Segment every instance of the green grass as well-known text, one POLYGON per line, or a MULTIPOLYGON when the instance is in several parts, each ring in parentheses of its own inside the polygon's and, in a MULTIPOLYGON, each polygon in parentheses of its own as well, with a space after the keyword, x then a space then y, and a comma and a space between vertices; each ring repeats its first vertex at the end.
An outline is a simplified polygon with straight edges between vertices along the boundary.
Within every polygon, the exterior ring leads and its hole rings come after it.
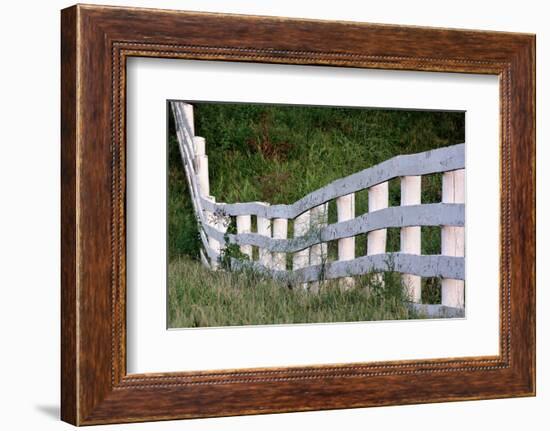
MULTIPOLYGON (((464 114, 457 112, 434 112, 237 104, 219 104, 206 103, 194 105, 196 135, 205 137, 209 164, 211 193, 220 202, 266 201, 272 203, 291 203, 334 180, 361 170, 400 154, 410 154, 464 142, 464 114)), ((196 273, 181 269, 198 258, 200 242, 175 135, 173 120, 170 114, 168 198, 169 305, 171 326, 194 326, 193 322, 202 322, 201 315, 209 316, 204 322, 216 322, 204 326, 299 322, 372 320, 369 316, 377 315, 374 311, 368 312, 364 293, 326 293, 335 304, 356 298, 357 305, 312 314, 312 304, 324 303, 321 299, 325 293, 311 297, 295 290, 276 288, 277 296, 270 297, 264 280, 253 288, 248 278, 239 275, 237 284, 231 274, 203 272, 200 286, 184 279, 196 273), (263 301, 267 298, 288 304, 289 309, 274 304, 269 314, 263 301), (219 292, 219 285, 227 286, 228 278, 234 281, 229 292, 219 292), (249 287, 239 289, 238 282, 249 287), (240 304, 233 309, 228 303, 240 304), (227 313, 214 318, 214 313, 227 313)), ((441 175, 423 176, 422 203, 441 202, 441 175)), ((422 228, 422 253, 437 255, 440 251, 440 228, 422 228)), ((424 279, 423 284, 423 300, 436 304, 441 285, 438 279, 424 279)), ((368 192, 356 192, 356 215, 368 212, 368 192)), ((389 203, 392 207, 400 203, 400 180, 391 180, 389 203)), ((399 229, 388 229, 388 251, 397 251, 399 247, 399 229)), ((359 235, 356 240, 356 256, 364 255, 366 250, 366 235, 359 235)), ((333 201, 329 205, 329 222, 336 222, 336 206, 333 201)), ((336 258, 336 242, 329 244, 329 260, 336 258)), ((405 318, 397 312, 393 318, 405 318)), ((391 317, 382 310, 380 316, 391 317)), ((288 236, 293 235, 291 222, 288 236)))
POLYGON ((292 289, 256 273, 248 272, 211 271, 205 268, 197 261, 187 257, 181 257, 170 262, 168 284, 169 299, 168 304, 169 327, 211 327, 237 325, 247 325, 344 322, 378 320, 412 319, 420 317, 407 307, 406 302, 407 298, 402 288, 399 275, 395 273, 386 273, 384 286, 372 281, 372 277, 368 275, 356 278, 356 287, 350 290, 344 291, 338 288, 337 281, 326 282, 319 293, 307 292, 295 287, 292 289))

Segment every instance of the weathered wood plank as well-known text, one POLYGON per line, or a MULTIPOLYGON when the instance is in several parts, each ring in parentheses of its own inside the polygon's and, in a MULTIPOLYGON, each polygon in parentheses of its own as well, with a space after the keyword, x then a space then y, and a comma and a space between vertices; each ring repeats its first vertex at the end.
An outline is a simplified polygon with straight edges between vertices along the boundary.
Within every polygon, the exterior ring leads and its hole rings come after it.
POLYGON ((424 277, 434 277, 451 278, 459 280, 464 280, 464 259, 460 257, 437 255, 413 255, 401 253, 387 253, 383 254, 362 256, 351 260, 330 262, 323 265, 316 265, 294 271, 278 270, 271 270, 257 262, 243 261, 236 259, 232 259, 231 264, 233 270, 251 269, 267 275, 283 282, 296 283, 301 283, 322 280, 327 280, 350 276, 365 274, 370 272, 395 271, 393 272, 412 274, 424 277))
MULTIPOLYGON (((421 205, 421 176, 406 176, 401 178, 401 206, 421 205)), ((421 226, 410 226, 401 228, 400 235, 400 251, 404 253, 421 255, 421 226)), ((407 289, 410 300, 417 303, 421 302, 421 277, 409 274, 403 274, 403 282, 407 289)))
MULTIPOLYGON (((443 183, 442 198, 443 202, 456 203, 465 203, 464 176, 464 169, 443 173, 443 183)), ((441 253, 448 256, 464 256, 464 228, 459 226, 452 226, 444 225, 441 230, 441 253)), ((463 308, 465 299, 464 294, 464 281, 461 279, 452 279, 452 276, 442 280, 441 299, 443 305, 463 308)))
MULTIPOLYGON (((270 238, 272 237, 272 232, 271 220, 263 217, 257 216, 257 231, 258 235, 264 236, 270 238)), ((272 263, 272 255, 270 251, 264 248, 259 248, 259 259, 260 263, 267 267, 271 267, 272 263)), ((265 205, 269 205, 267 202, 265 205)))
MULTIPOLYGON (((171 101, 171 107, 175 121, 176 129, 179 139, 181 134, 180 144, 183 142, 192 142, 194 134, 193 106, 182 102, 177 102, 171 101)), ((191 146, 191 159, 193 160, 195 156, 194 150, 194 146, 191 146)))
MULTIPOLYGON (((208 155, 195 155, 195 163, 200 194, 200 198, 203 200, 207 200, 207 197, 210 196, 209 172, 208 167, 208 155)), ((215 202, 209 201, 211 205, 215 205, 215 202)))
MULTIPOLYGON (((347 195, 338 197, 336 200, 337 210, 337 218, 339 223, 349 221, 355 219, 355 194, 352 193, 347 195)), ((347 236, 338 239, 338 261, 347 261, 355 258, 355 236, 347 236)), ((340 280, 340 287, 345 290, 352 288, 355 285, 353 277, 345 277, 340 280)))
MULTIPOLYGON (((236 224, 238 236, 240 234, 249 234, 251 231, 251 215, 242 215, 236 217, 236 224)), ((252 251, 252 245, 246 244, 242 244, 240 247, 240 252, 252 259, 253 256, 252 251)))
MULTIPOLYGON (((320 233, 322 229, 326 227, 328 223, 328 202, 319 206, 315 207, 311 210, 310 227, 310 232, 314 235, 318 232, 320 233)), ((321 242, 311 246, 310 251, 310 265, 320 265, 327 261, 328 253, 328 247, 326 242, 321 242)), ((313 292, 318 292, 320 286, 320 282, 316 281, 311 283, 310 282, 309 290, 313 292)))
POLYGON ((178 105, 181 110, 184 121, 183 125, 188 129, 190 135, 193 136, 195 135, 194 118, 194 112, 193 105, 183 102, 171 102, 173 106, 178 105))
POLYGON ((371 187, 397 177, 413 175, 421 175, 442 172, 464 168, 464 143, 447 147, 410 155, 401 155, 359 172, 337 180, 309 194, 292 204, 288 205, 273 205, 266 207, 253 202, 228 204, 214 204, 204 201, 203 206, 210 211, 222 211, 228 215, 234 216, 250 214, 268 218, 280 218, 293 219, 302 213, 333 199, 371 187))
MULTIPOLYGON (((297 217, 294 221, 294 225, 293 234, 295 238, 300 237, 307 234, 310 229, 310 211, 307 211, 297 217)), ((292 266, 293 270, 300 269, 309 266, 310 262, 309 257, 309 249, 305 248, 295 253, 292 257, 292 266)), ((301 286, 305 289, 307 289, 307 282, 301 286)))
MULTIPOLYGON (((388 207, 389 193, 389 183, 386 181, 369 188, 368 193, 368 206, 369 214, 384 209, 388 207)), ((384 228, 370 231, 367 235, 367 255, 374 255, 386 253, 387 233, 387 226, 383 226, 384 228)), ((383 278, 382 274, 376 274, 375 278, 379 283, 383 283, 383 278)))
MULTIPOLYGON (((272 239, 255 233, 237 235, 228 233, 227 238, 229 242, 240 245, 245 244, 256 246, 275 252, 293 253, 318 244, 366 233, 384 228, 395 227, 400 228, 410 226, 432 226, 436 225, 459 226, 464 226, 464 204, 447 204, 439 203, 437 204, 429 204, 391 207, 362 215, 350 220, 325 226, 318 229, 312 229, 305 236, 289 239, 281 236, 279 240, 274 234, 272 239)), ((205 226, 208 234, 222 241, 224 234, 205 226)))
MULTIPOLYGON (((288 232, 288 220, 281 218, 277 218, 273 220, 273 240, 265 239, 267 245, 274 240, 286 241, 287 236, 288 232)), ((277 252, 272 254, 272 264, 274 269, 279 270, 286 270, 286 253, 277 252)), ((270 247, 263 247, 266 248, 270 247)))

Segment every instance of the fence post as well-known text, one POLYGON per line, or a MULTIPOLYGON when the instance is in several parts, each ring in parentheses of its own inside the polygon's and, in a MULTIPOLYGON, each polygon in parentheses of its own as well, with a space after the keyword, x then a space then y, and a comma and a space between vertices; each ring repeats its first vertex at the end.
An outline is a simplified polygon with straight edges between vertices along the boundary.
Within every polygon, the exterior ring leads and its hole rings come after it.
MULTIPOLYGON (((388 182, 384 182, 369 188, 368 194, 368 211, 371 212, 383 209, 388 207, 388 182)), ((387 229, 381 229, 367 233, 367 255, 385 254, 386 250, 387 229)), ((376 274, 374 280, 380 283, 383 283, 383 274, 376 274)))
MULTIPOLYGON (((413 205, 417 205, 421 204, 421 176, 405 176, 401 178, 401 206, 413 205)), ((421 226, 403 227, 400 232, 401 244, 400 248, 402 253, 412 254, 417 255, 421 254, 421 226)), ((410 300, 416 303, 421 302, 421 277, 409 274, 403 274, 403 284, 407 287, 410 300)))
POLYGON ((193 137, 193 143, 195 154, 195 168, 200 191, 203 197, 206 197, 210 195, 209 179, 208 166, 208 157, 205 152, 205 139, 202 137, 193 137))
MULTIPOLYGON (((310 211, 306 211, 295 218, 294 223, 294 229, 293 234, 294 238, 300 237, 305 235, 308 233, 310 226, 310 211)), ((309 265, 309 249, 307 248, 296 252, 293 256, 293 270, 301 269, 309 265)), ((307 283, 303 283, 302 287, 307 290, 307 283)))
POLYGON ((192 135, 194 135, 195 131, 194 124, 194 116, 193 105, 185 103, 182 103, 184 116, 188 123, 189 128, 192 135))
MULTIPOLYGON (((210 196, 210 190, 208 168, 208 158, 205 153, 205 139, 202 137, 193 137, 194 162, 199 191, 199 196, 196 198, 204 197, 204 198, 214 202, 214 198, 210 196)), ((218 252, 221 248, 219 244, 215 239, 208 237, 208 243, 209 247, 218 252)), ((215 227, 213 220, 213 214, 209 211, 204 210, 204 215, 207 224, 215 227)), ((212 269, 215 269, 219 266, 217 261, 212 260, 210 263, 212 269)), ((187 117, 188 115, 188 106, 191 106, 191 121, 193 112, 191 104, 186 106, 184 106, 184 111, 187 117)))
MULTIPOLYGON (((465 185, 464 181, 465 169, 456 170, 443 173, 442 198, 443 203, 465 203, 465 185)), ((464 227, 454 226, 443 226, 441 229, 441 251, 442 255, 464 257, 464 227)), ((443 305, 460 308, 464 308, 464 280, 443 279, 441 295, 443 305)))
MULTIPOLYGON (((251 231, 251 215, 240 215, 236 217, 237 234, 250 233, 251 231)), ((253 256, 252 253, 252 245, 240 245, 240 252, 248 256, 251 261, 253 256)))
MULTIPOLYGON (((310 231, 317 232, 328 224, 328 202, 311 209, 310 226, 310 231)), ((310 265, 324 265, 327 257, 327 243, 319 243, 314 245, 310 249, 310 265)), ((320 282, 318 281, 310 283, 310 291, 315 292, 319 292, 320 282)))
MULTIPOLYGON (((208 211, 205 211, 205 214, 208 225, 223 233, 225 233, 228 227, 229 223, 226 217, 216 215, 208 211)), ((211 249, 220 255, 222 249, 222 245, 219 241, 212 237, 208 237, 208 242, 211 249)), ((217 261, 212 261, 211 264, 212 269, 217 269, 219 266, 219 260, 217 261)), ((211 196, 206 196, 205 199, 215 203, 216 201, 215 197, 211 196)), ((226 246, 223 244, 223 248, 226 246)))
MULTIPOLYGON (((271 228, 271 220, 267 218, 263 217, 257 216, 257 233, 264 236, 270 238, 272 237, 271 228)), ((270 251, 266 249, 259 248, 259 262, 267 268, 271 268, 272 259, 272 255, 270 251)), ((270 203, 261 203, 267 207, 270 203)))
POLYGON ((202 155, 206 155, 206 147, 205 138, 203 137, 197 136, 193 136, 192 138, 193 148, 193 152, 195 156, 202 155))
MULTIPOLYGON (((336 199, 337 209, 337 221, 341 222, 353 219, 355 216, 355 194, 352 193, 336 199)), ((355 237, 346 237, 338 240, 338 260, 341 261, 351 260, 355 258, 355 237)), ((355 283, 353 277, 343 277, 340 281, 340 287, 345 290, 352 288, 355 283)))
MULTIPOLYGON (((288 219, 278 218, 273 219, 273 238, 278 239, 287 239, 288 223, 288 219)), ((286 254, 281 252, 277 252, 272 254, 272 263, 273 269, 278 270, 286 270, 286 254)))

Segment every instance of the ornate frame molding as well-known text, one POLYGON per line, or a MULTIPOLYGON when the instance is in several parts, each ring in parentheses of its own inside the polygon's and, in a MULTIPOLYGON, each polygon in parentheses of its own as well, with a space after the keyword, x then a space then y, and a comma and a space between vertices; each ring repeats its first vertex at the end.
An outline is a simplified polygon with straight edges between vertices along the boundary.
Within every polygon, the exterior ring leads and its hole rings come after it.
POLYGON ((535 383, 535 246, 534 35, 365 24, 78 5, 62 11, 62 419, 74 424, 88 424, 355 407, 533 395, 535 383), (125 136, 126 58, 133 56, 233 61, 492 74, 500 77, 501 131, 501 208, 500 355, 493 357, 446 358, 434 360, 343 364, 321 366, 126 375, 125 275, 125 136), (218 30, 205 32, 203 26, 218 30))

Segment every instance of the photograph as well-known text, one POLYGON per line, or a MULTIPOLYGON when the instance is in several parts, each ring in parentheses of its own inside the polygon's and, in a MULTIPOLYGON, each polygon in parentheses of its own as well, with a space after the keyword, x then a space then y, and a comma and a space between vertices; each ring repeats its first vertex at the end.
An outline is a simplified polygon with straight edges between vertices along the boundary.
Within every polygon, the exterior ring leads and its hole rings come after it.
POLYGON ((171 100, 167 102, 167 328, 184 328, 380 321, 465 317, 465 112, 358 107, 290 105, 171 100))

